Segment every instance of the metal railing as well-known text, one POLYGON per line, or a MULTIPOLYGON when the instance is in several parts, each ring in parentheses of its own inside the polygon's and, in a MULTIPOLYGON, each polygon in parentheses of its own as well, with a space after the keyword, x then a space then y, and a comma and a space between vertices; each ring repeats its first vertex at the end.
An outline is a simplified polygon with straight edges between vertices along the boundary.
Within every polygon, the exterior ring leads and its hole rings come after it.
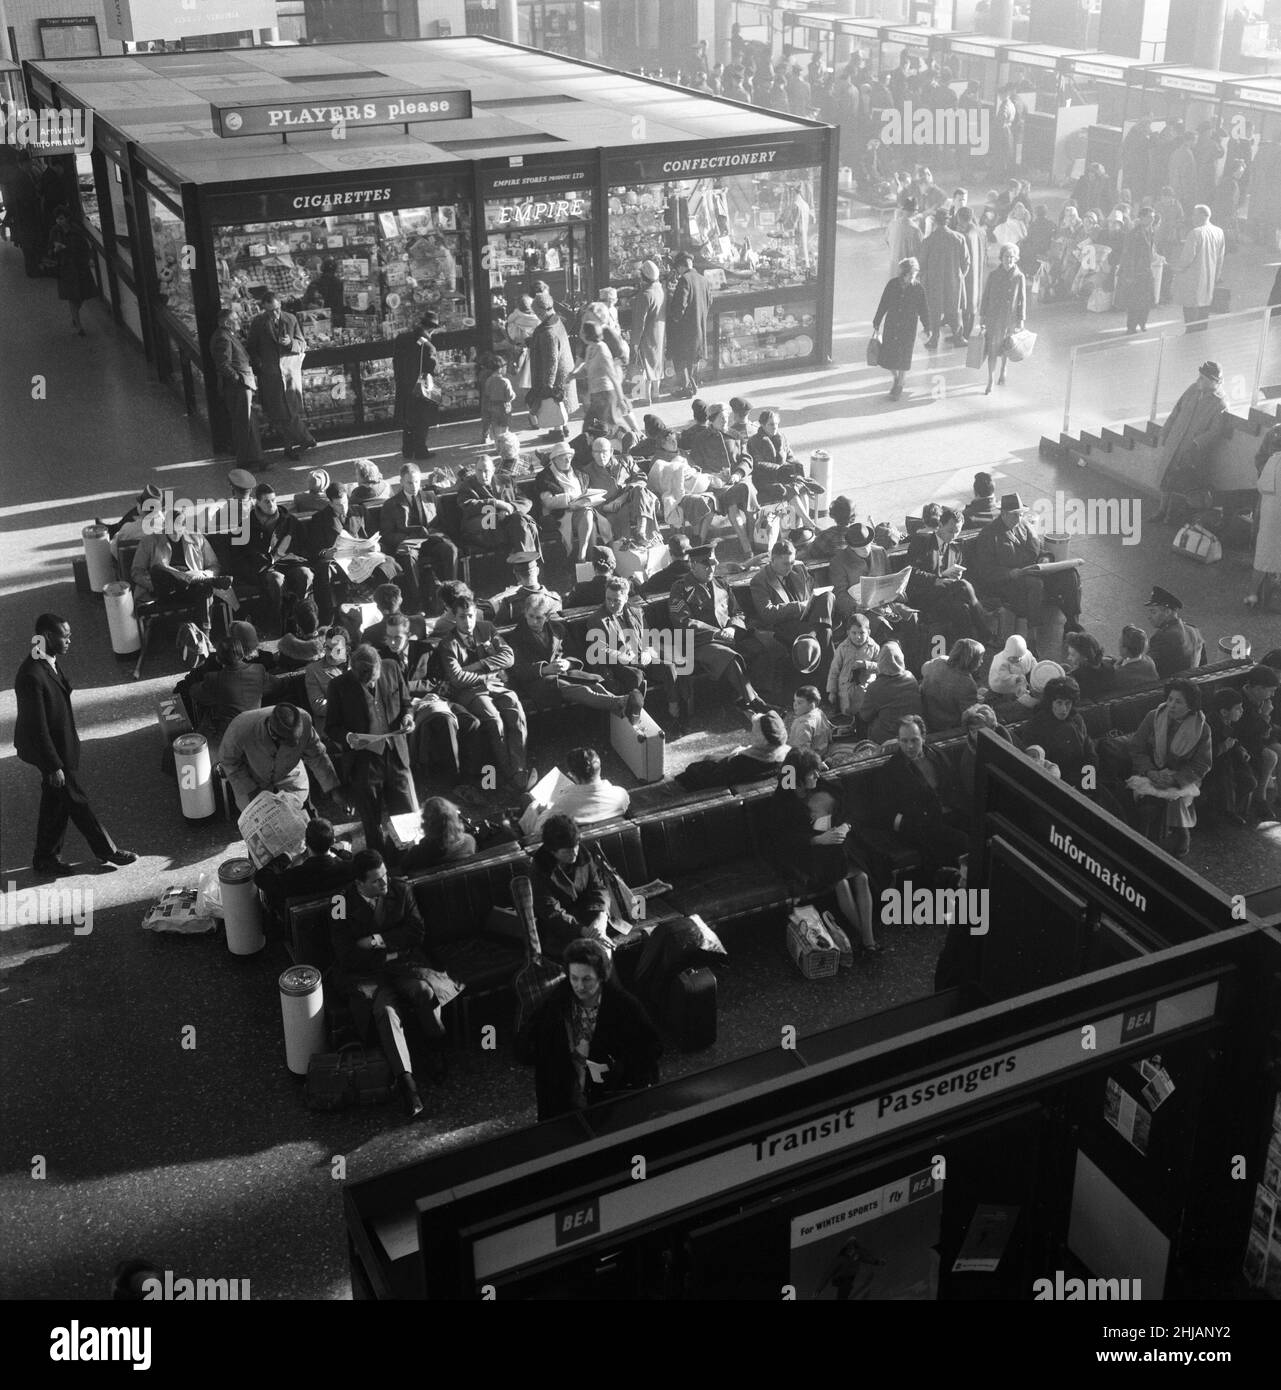
POLYGON ((1196 332, 1174 323, 1154 332, 1079 345, 1071 350, 1065 399, 1063 433, 1091 431, 1163 420, 1187 386, 1194 382, 1201 364, 1209 358, 1219 362, 1230 411, 1243 414, 1263 400, 1281 394, 1281 307, 1262 307, 1210 317, 1196 332))

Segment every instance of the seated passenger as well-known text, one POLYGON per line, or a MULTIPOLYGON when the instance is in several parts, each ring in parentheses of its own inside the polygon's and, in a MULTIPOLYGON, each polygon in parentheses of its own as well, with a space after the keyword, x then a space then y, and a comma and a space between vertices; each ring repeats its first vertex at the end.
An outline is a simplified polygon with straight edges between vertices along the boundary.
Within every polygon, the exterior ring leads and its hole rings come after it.
POLYGON ((305 672, 305 687, 308 706, 315 721, 323 727, 326 712, 329 683, 347 669, 350 646, 348 630, 340 625, 328 628, 324 634, 324 651, 320 657, 307 665, 305 672))
POLYGON ((963 524, 967 527, 984 526, 995 520, 1000 514, 995 495, 995 484, 990 474, 986 472, 979 472, 974 475, 973 488, 973 499, 963 508, 963 524))
MULTIPOLYGON (((367 515, 380 509, 381 505, 391 494, 391 484, 383 477, 380 467, 371 459, 359 459, 354 462, 358 481, 351 491, 349 500, 352 507, 367 515)), ((374 526, 370 533, 378 528, 374 526)))
POLYGON ((324 468, 317 468, 308 473, 308 485, 306 491, 295 494, 290 505, 291 512, 296 516, 305 517, 328 508, 326 490, 330 485, 330 476, 324 468))
POLYGON ((958 778, 964 803, 977 813, 977 746, 980 729, 988 729, 1008 743, 1014 743, 1010 731, 999 723, 995 711, 987 703, 976 703, 963 712, 960 723, 966 735, 966 742, 961 751, 958 778))
POLYGON ((215 588, 228 586, 229 581, 219 582, 222 571, 209 540, 193 528, 193 517, 191 508, 175 507, 165 519, 163 529, 150 530, 142 537, 134 554, 130 576, 136 600, 158 599, 162 600, 191 599, 199 626, 208 631, 211 625, 212 602, 215 588))
POLYGON ((667 543, 670 562, 645 581, 640 591, 644 596, 669 595, 678 581, 689 577, 691 573, 690 554, 693 547, 688 535, 678 531, 671 536, 667 543))
POLYGON ((781 716, 773 710, 755 717, 752 743, 737 748, 727 755, 697 760, 676 776, 675 780, 687 790, 727 787, 760 780, 776 772, 787 756, 786 730, 781 716))
POLYGON ((1155 627, 1149 642, 1149 653, 1162 679, 1167 679, 1179 673, 1196 668, 1201 664, 1205 644, 1200 630, 1182 618, 1183 603, 1179 598, 1160 586, 1155 586, 1145 607, 1155 627))
POLYGON ((1132 690, 1160 683, 1160 677, 1155 665, 1148 653, 1148 637, 1143 628, 1127 624, 1122 630, 1120 640, 1120 657, 1112 666, 1112 694, 1116 696, 1132 690))
POLYGON ((1250 813, 1259 820, 1269 821, 1277 819, 1274 808, 1269 804, 1276 791, 1275 779, 1281 752, 1281 739, 1275 726, 1277 691, 1280 678, 1274 668, 1260 663, 1248 672, 1242 685, 1243 713, 1236 726, 1238 740, 1250 756, 1252 773, 1258 782, 1250 806, 1250 813))
POLYGON ((862 578, 884 576, 890 572, 888 557, 885 548, 874 543, 874 530, 864 523, 856 522, 846 527, 843 544, 832 556, 829 566, 829 579, 834 587, 833 604, 836 617, 843 620, 862 607, 857 587, 862 578))
POLYGON ((681 721, 682 712, 677 691, 676 668, 648 643, 642 614, 628 606, 630 582, 614 574, 606 580, 604 604, 588 617, 585 638, 586 670, 601 675, 607 688, 617 695, 627 695, 637 689, 645 697, 650 681, 665 696, 669 715, 678 727, 681 721))
POLYGON ((551 605, 549 611, 559 614, 563 606, 561 596, 542 584, 540 561, 535 551, 518 551, 508 556, 508 564, 515 581, 512 585, 489 598, 481 600, 481 604, 500 627, 518 622, 525 609, 526 599, 535 594, 547 599, 551 605))
POLYGON ((1002 650, 993 657, 988 673, 987 686, 992 695, 1013 699, 1027 695, 1029 688, 1029 679, 1037 661, 1028 648, 1026 639, 1014 633, 1007 640, 1002 650))
POLYGON ((972 543, 972 559, 969 578, 978 594, 984 597, 997 598, 1010 607, 1018 617, 1037 622, 1046 601, 1059 606, 1066 619, 1065 632, 1078 631, 1081 605, 1081 587, 1078 569, 1073 568, 1042 576, 1035 568, 1040 558, 1041 540, 1024 518, 1026 510, 1018 493, 1002 496, 1000 514, 982 530, 972 543))
POLYGON ((564 655, 565 628, 553 615, 559 610, 548 593, 531 592, 525 601, 524 610, 511 635, 514 660, 508 679, 528 709, 541 711, 569 704, 605 709, 637 723, 644 706, 643 696, 637 688, 624 695, 611 692, 597 673, 583 672, 582 662, 564 655))
POLYGON ((675 433, 665 427, 653 443, 653 460, 647 476, 647 485, 659 500, 663 524, 684 527, 701 543, 707 543, 717 508, 711 478, 694 467, 681 453, 675 433))
POLYGON ((823 777, 824 764, 816 751, 791 749, 781 770, 775 792, 765 809, 769 831, 770 855, 786 878, 799 879, 805 897, 834 890, 841 911, 865 955, 880 954, 882 949, 875 941, 875 917, 867 867, 852 838, 839 783, 823 777))
POLYGON ((277 913, 282 913, 287 900, 293 898, 326 896, 345 888, 353 879, 353 855, 349 847, 337 844, 334 826, 328 819, 316 817, 308 822, 304 834, 304 850, 287 866, 282 857, 278 864, 269 864, 255 871, 254 881, 277 913))
POLYGON ((867 726, 867 736, 871 741, 882 744, 894 737, 904 716, 920 717, 922 709, 920 688, 916 677, 907 672, 901 648, 892 641, 881 648, 877 661, 877 673, 866 693, 860 718, 867 726))
POLYGON ((811 750, 821 758, 826 755, 832 741, 832 727, 821 707, 821 694, 815 685, 803 685, 795 693, 793 699, 793 720, 790 728, 788 742, 793 750, 811 750))
POLYGON ((848 497, 842 495, 833 499, 828 510, 829 518, 832 524, 828 527, 818 529, 815 539, 808 548, 806 559, 811 560, 830 560, 846 544, 846 532, 852 522, 860 519, 857 508, 848 497))
POLYGON ((478 852, 476 839, 466 828, 459 808, 446 798, 432 797, 423 801, 421 809, 422 839, 400 856, 399 871, 406 876, 426 870, 472 858, 478 852))
POLYGON ((567 815, 582 827, 625 815, 630 805, 630 797, 627 791, 602 778, 599 753, 589 747, 578 747, 568 752, 565 762, 565 771, 572 784, 557 791, 547 809, 539 816, 534 826, 535 831, 541 830, 553 815, 567 815))
POLYGON ((588 555, 595 573, 591 579, 576 583, 567 598, 566 605, 570 609, 587 607, 594 609, 599 607, 605 602, 605 585, 614 574, 617 567, 616 557, 608 546, 598 545, 588 555))
POLYGON ((537 524, 532 518, 533 501, 517 491, 511 480, 505 481, 497 475, 495 459, 489 453, 477 457, 470 473, 460 481, 457 493, 463 539, 473 548, 489 551, 494 550, 541 553, 537 524))
POLYGON ((533 892, 534 913, 543 954, 553 960, 562 961, 568 944, 583 937, 598 940, 608 947, 609 891, 595 859, 581 844, 581 832, 576 822, 568 815, 558 814, 549 818, 542 828, 542 843, 530 858, 530 879, 533 892))
POLYGON ((657 1084, 662 1041, 641 1005, 613 980, 610 952, 594 940, 571 941, 564 953, 567 975, 534 1012, 517 1044, 521 1055, 534 1064, 539 1122, 586 1108, 612 1095, 657 1084))
POLYGON ((683 628, 693 632, 695 669, 724 682, 741 712, 762 713, 769 708, 757 693, 748 675, 747 660, 759 647, 746 625, 733 590, 716 578, 713 547, 699 546, 689 551, 688 575, 674 583, 669 596, 669 615, 674 628, 683 628))
POLYGON ((1201 710, 1200 690, 1188 679, 1176 678, 1167 683, 1165 702, 1146 714, 1129 742, 1134 774, 1165 795, 1146 794, 1131 784, 1137 808, 1140 830, 1156 843, 1166 842, 1166 850, 1177 859, 1188 854, 1191 828, 1197 824, 1195 801, 1200 786, 1212 763, 1211 730, 1201 710))
POLYGON ((976 678, 981 671, 986 652, 980 642, 966 638, 954 643, 947 657, 935 657, 923 665, 921 679, 921 697, 927 728, 935 733, 960 727, 962 712, 981 698, 976 678))
POLYGON ((572 467, 572 451, 568 443, 556 442, 548 452, 548 462, 539 474, 535 485, 543 515, 558 521, 562 543, 571 564, 581 563, 600 539, 599 519, 594 508, 599 497, 588 492, 582 475, 572 467))
POLYGON ((926 744, 924 721, 919 715, 908 715, 898 724, 898 747, 881 772, 881 791, 885 817, 890 829, 921 854, 927 871, 934 874, 943 869, 955 869, 969 848, 970 809, 944 752, 926 744))
POLYGON ((196 728, 215 740, 238 714, 273 704, 286 687, 279 678, 271 674, 258 658, 258 635, 252 624, 238 621, 231 624, 228 636, 217 644, 217 666, 207 668, 190 689, 190 696, 196 717, 196 728))
MULTIPOLYGON (((385 644, 388 619, 394 614, 403 613, 403 592, 397 584, 388 582, 378 585, 373 594, 373 601, 381 616, 378 621, 370 625, 358 634, 358 642, 378 648, 385 644)), ((357 634, 353 634, 354 641, 357 634)))
POLYGON ((797 560, 795 547, 790 540, 781 539, 772 546, 770 563, 755 573, 749 585, 756 629, 770 633, 793 657, 794 664, 805 673, 815 671, 830 651, 834 610, 833 593, 817 594, 809 570, 797 560), (817 644, 819 659, 811 664, 810 643, 817 644))
POLYGON ((1017 730, 1017 736, 1026 752, 1034 745, 1042 747, 1044 757, 1058 766, 1062 779, 1078 790, 1090 795, 1098 785, 1098 754, 1082 717, 1076 710, 1081 700, 1081 688, 1070 675, 1049 680, 1043 690, 1040 703, 1030 719, 1017 730), (1090 786, 1085 785, 1086 769, 1090 769, 1090 786))
POLYGON ((1211 733, 1212 768, 1203 781, 1203 794, 1209 810, 1231 825, 1243 827, 1248 823, 1245 815, 1258 782, 1251 769, 1251 757, 1237 737, 1237 728, 1242 718, 1244 697, 1239 690, 1224 689, 1215 693, 1207 718, 1211 733))
POLYGON ((912 570, 907 589, 907 601, 924 612, 927 617, 951 641, 967 636, 988 645, 992 640, 988 616, 969 581, 964 576, 961 547, 957 539, 961 524, 960 515, 952 507, 939 507, 937 527, 919 531, 910 538, 908 545, 908 562, 912 570))
POLYGON ((1115 687, 1113 668, 1105 662, 1103 650, 1097 640, 1086 632, 1068 634, 1065 638, 1065 670, 1078 684, 1081 699, 1090 702, 1095 702, 1109 695, 1115 687))
POLYGON ((322 658, 325 650, 325 644, 319 630, 319 619, 316 604, 309 598, 295 604, 287 621, 287 630, 277 645, 277 673, 282 675, 292 671, 303 670, 313 662, 322 658))

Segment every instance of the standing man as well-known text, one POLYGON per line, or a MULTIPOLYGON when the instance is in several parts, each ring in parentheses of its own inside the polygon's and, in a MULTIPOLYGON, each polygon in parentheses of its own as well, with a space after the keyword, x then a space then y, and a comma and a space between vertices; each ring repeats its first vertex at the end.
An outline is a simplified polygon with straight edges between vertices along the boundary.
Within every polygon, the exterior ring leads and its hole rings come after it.
POLYGON ((40 770, 42 787, 32 864, 37 876, 60 877, 74 875, 76 870, 60 858, 69 820, 74 822, 105 870, 135 863, 137 854, 118 848, 93 811, 78 777, 80 746, 71 700, 72 685, 57 662, 71 647, 71 626, 65 619, 49 612, 37 617, 29 656, 21 663, 15 681, 17 711, 14 738, 16 756, 40 770))
POLYGON ((962 275, 961 324, 961 340, 967 341, 973 332, 978 311, 982 301, 987 272, 986 255, 986 232, 976 221, 972 209, 965 203, 957 208, 955 230, 965 241, 969 259, 967 271, 962 275))
POLYGON ((302 366, 307 347, 296 316, 283 310, 276 295, 268 291, 262 301, 264 310, 250 323, 246 344, 250 360, 257 374, 264 412, 284 443, 284 455, 295 460, 301 452, 316 447, 302 415, 302 366))
POLYGON ((632 322, 631 330, 636 352, 635 366, 638 373, 636 403, 648 405, 652 403, 661 390, 665 352, 667 294, 661 282, 659 268, 652 260, 645 260, 640 267, 639 274, 641 285, 631 299, 632 322))
POLYGON ((394 422, 402 429, 402 456, 408 460, 423 460, 432 456, 427 441, 428 430, 439 421, 440 396, 435 380, 438 364, 431 336, 439 327, 439 319, 433 311, 426 311, 417 326, 398 334, 393 341, 392 357, 395 386, 394 422))
POLYGON ((1215 289, 1222 275, 1226 250, 1224 231, 1212 223, 1210 207, 1198 203, 1193 210, 1193 225, 1186 238, 1175 271, 1187 332, 1204 331, 1211 309, 1215 289))
POLYGON ((1194 148, 1197 137, 1191 132, 1184 132, 1169 156, 1166 183, 1172 187, 1174 196, 1178 201, 1185 217, 1193 210, 1197 192, 1198 172, 1194 148))
POLYGON ((677 385, 674 396, 693 397, 700 388, 697 379, 698 364, 706 354, 707 322, 712 296, 706 277, 696 270, 688 253, 680 252, 674 257, 673 265, 678 277, 669 298, 666 318, 669 354, 676 370, 677 385))
POLYGON ((407 611, 438 612, 438 592, 440 584, 456 578, 459 552, 457 544, 433 526, 437 515, 434 493, 423 494, 421 471, 414 463, 405 463, 400 474, 401 490, 383 503, 381 521, 381 540, 383 552, 395 558, 404 570, 401 579, 406 592, 407 611))
POLYGON ((233 717, 223 736, 218 760, 242 811, 262 792, 278 792, 293 799, 301 809, 307 798, 310 772, 323 792, 338 799, 340 809, 346 807, 338 788, 338 775, 317 734, 310 713, 286 702, 271 707, 245 711, 233 717))
POLYGON ((364 830, 366 847, 378 848, 383 844, 382 811, 398 814, 414 810, 414 794, 406 736, 414 729, 415 721, 409 688, 398 663, 382 660, 373 647, 363 643, 354 650, 349 670, 332 679, 328 688, 325 734, 329 750, 338 755, 343 785, 349 789, 364 830))
POLYGON ((1184 391, 1162 427, 1160 442, 1162 471, 1159 481, 1163 503, 1152 520, 1159 523, 1175 521, 1176 502, 1192 495, 1208 491, 1214 448, 1232 431, 1219 363, 1208 359, 1200 367, 1196 381, 1184 391))
POLYGON ((933 214, 933 229, 922 243, 920 252, 921 278, 925 288, 930 333, 925 345, 929 350, 938 346, 941 327, 945 324, 952 328, 954 343, 962 344, 968 341, 962 327, 962 308, 963 290, 970 273, 970 245, 961 233, 948 229, 948 212, 941 208, 933 214))
POLYGON ((689 575, 676 580, 670 591, 669 608, 672 624, 692 630, 694 637, 694 664, 696 669, 724 682, 732 692, 736 708, 749 715, 768 712, 769 707, 758 695, 748 675, 745 654, 754 643, 732 592, 715 577, 714 548, 710 545, 691 548, 689 554, 689 575))
POLYGON ((231 307, 219 312, 216 329, 210 339, 210 352, 219 381, 222 399, 230 421, 237 465, 253 467, 263 462, 262 442, 253 412, 253 397, 258 384, 247 352, 238 335, 240 321, 238 309, 231 307))

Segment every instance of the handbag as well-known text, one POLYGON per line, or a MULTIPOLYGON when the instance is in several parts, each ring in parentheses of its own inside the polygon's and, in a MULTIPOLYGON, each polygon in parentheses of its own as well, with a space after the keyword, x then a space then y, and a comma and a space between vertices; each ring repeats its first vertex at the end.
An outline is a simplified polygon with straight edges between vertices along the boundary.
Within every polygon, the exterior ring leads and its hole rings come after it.
POLYGON ((543 956, 533 909, 532 886, 528 877, 522 874, 512 880, 512 893, 518 917, 523 920, 526 939, 527 962, 517 973, 513 980, 513 987, 517 1001, 516 1028, 518 1035, 524 1032, 538 1008, 553 992, 565 976, 564 968, 543 956))
POLYGON ((420 398, 439 404, 442 399, 442 393, 435 381, 434 376, 429 373, 418 378, 416 386, 420 398))
POLYGON ((1222 284, 1217 284, 1213 292, 1211 310, 1215 313, 1228 313, 1230 309, 1230 298, 1231 292, 1229 288, 1222 284))
POLYGON ((1177 533, 1173 542, 1173 550, 1205 565, 1221 562, 1223 554, 1221 542, 1213 532, 1200 523, 1185 524, 1177 533))
POLYGON ((643 900, 639 900, 642 905, 638 911, 638 899, 622 877, 614 868, 599 843, 594 842, 588 845, 588 851, 601 873, 610 896, 612 909, 610 915, 612 919, 632 924, 643 919, 643 900))
POLYGON ((866 365, 871 366, 878 366, 880 361, 881 341, 879 334, 874 333, 868 343, 866 351, 866 365))
POLYGON ((1021 329, 1010 335, 1007 342, 1009 360, 1015 362, 1023 361, 1031 356, 1036 340, 1036 334, 1026 329, 1021 329))
POLYGON ((563 401, 557 401, 549 397, 545 397, 539 403, 535 418, 537 427, 544 430, 559 429, 564 429, 568 425, 569 414, 566 405, 563 401))
POLYGON ((966 364, 967 369, 979 369, 984 365, 986 358, 986 343, 984 334, 978 333, 970 339, 967 349, 966 364))

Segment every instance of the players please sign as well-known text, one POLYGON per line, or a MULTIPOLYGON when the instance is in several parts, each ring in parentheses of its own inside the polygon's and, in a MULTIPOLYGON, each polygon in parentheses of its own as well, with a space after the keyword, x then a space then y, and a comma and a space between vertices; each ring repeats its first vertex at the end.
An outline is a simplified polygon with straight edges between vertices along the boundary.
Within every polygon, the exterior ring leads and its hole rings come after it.
POLYGON ((211 103, 212 128, 222 138, 268 134, 287 134, 311 131, 328 131, 341 123, 349 128, 383 126, 434 121, 470 119, 472 113, 470 92, 465 90, 427 92, 421 91, 285 105, 279 102, 227 105, 211 103))

